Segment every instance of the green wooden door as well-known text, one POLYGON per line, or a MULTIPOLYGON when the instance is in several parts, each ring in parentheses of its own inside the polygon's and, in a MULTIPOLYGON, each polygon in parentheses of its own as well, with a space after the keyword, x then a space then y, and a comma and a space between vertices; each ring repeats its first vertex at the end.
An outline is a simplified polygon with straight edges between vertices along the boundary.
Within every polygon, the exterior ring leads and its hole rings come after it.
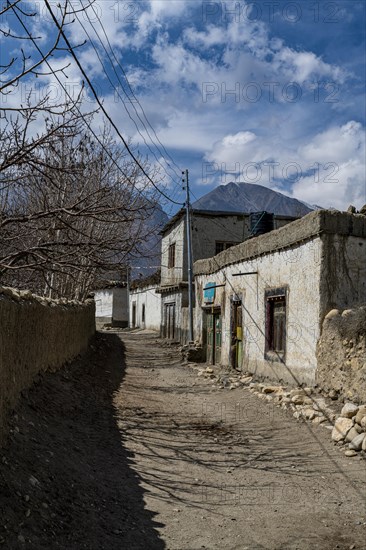
POLYGON ((209 364, 213 364, 214 360, 214 316, 212 313, 208 313, 207 316, 207 361, 209 364))
POLYGON ((215 312, 213 313, 207 313, 207 362, 210 364, 220 364, 221 360, 222 335, 221 324, 221 312, 215 312))
POLYGON ((236 318, 236 368, 241 370, 242 366, 243 341, 243 337, 242 316, 242 307, 241 305, 237 307, 236 318))
POLYGON ((213 356, 213 364, 220 364, 221 360, 222 333, 221 326, 221 313, 215 313, 214 316, 214 343, 215 341, 213 356))

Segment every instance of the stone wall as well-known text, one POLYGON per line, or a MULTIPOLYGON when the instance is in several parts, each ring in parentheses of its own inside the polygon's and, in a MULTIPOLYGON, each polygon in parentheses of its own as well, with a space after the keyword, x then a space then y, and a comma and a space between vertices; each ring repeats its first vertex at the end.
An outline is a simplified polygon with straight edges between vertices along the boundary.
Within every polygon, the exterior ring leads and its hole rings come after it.
POLYGON ((341 396, 359 402, 366 402, 366 305, 342 311, 335 309, 331 310, 325 317, 322 328, 322 332, 317 347, 317 382, 324 390, 335 392, 341 396))
POLYGON ((95 308, 94 301, 90 300, 85 303, 54 301, 35 296, 26 290, 18 292, 11 288, 0 287, 0 440, 4 437, 7 415, 14 406, 21 392, 30 387, 36 375, 42 371, 58 369, 66 362, 71 360, 86 349, 89 341, 95 331, 95 308))

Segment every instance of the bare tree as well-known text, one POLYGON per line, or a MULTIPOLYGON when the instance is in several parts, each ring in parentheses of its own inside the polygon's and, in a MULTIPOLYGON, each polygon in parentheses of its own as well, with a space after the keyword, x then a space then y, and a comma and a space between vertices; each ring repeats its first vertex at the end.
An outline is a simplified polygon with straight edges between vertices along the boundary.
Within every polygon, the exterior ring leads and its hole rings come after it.
MULTIPOLYGON (((61 124, 50 119, 47 124, 49 138, 35 149, 25 162, 10 166, 2 172, 0 228, 0 272, 3 281, 16 279, 18 286, 26 284, 39 292, 46 292, 50 295, 84 298, 103 271, 118 271, 124 268, 128 256, 145 237, 148 230, 145 221, 156 207, 155 197, 147 198, 146 185, 139 169, 116 145, 106 129, 96 141, 88 130, 83 129, 84 120, 74 120, 73 115, 67 115, 61 124)), ((151 171, 145 161, 145 169, 151 171)))
POLYGON ((53 70, 50 62, 55 54, 63 49, 61 39, 64 28, 73 23, 76 7, 66 0, 57 5, 59 26, 46 53, 42 49, 42 37, 33 33, 33 23, 38 14, 27 10, 27 3, 16 0, 5 4, 0 13, 5 19, 5 24, 0 25, 0 33, 4 39, 15 40, 21 45, 18 57, 8 56, 0 69, 1 126, 0 135, 0 282, 28 288, 45 295, 84 299, 102 272, 124 270, 127 257, 145 237, 146 227, 145 221, 156 206, 156 197, 150 192, 149 181, 154 175, 146 160, 139 159, 139 166, 121 149, 114 143, 108 130, 97 136, 92 129, 92 113, 81 113, 81 94, 74 98, 64 89, 64 101, 54 100, 46 93, 41 96, 34 95, 31 88, 23 101, 13 101, 23 82, 31 83, 44 78, 55 77, 59 82, 68 65, 53 70))

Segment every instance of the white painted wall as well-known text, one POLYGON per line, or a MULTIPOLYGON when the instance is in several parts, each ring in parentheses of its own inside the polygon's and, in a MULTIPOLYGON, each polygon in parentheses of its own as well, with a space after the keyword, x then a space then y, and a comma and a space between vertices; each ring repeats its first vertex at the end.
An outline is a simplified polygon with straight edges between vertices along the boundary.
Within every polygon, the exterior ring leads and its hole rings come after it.
POLYGON ((161 319, 161 295, 156 293, 157 285, 130 291, 129 308, 130 306, 130 328, 144 328, 152 330, 160 331, 161 319), (132 314, 133 304, 136 304, 136 323, 135 327, 132 327, 132 314), (145 323, 142 322, 142 308, 145 304, 145 323))
POLYGON ((162 238, 161 272, 161 285, 171 285, 184 280, 184 273, 186 272, 185 259, 186 254, 185 253, 185 221, 183 217, 174 228, 173 227, 169 233, 162 238), (175 266, 172 268, 168 268, 169 246, 175 242, 175 266))
POLYGON ((210 275, 200 275, 196 277, 196 326, 195 335, 202 337, 203 309, 203 288, 209 282, 226 285, 217 289, 213 306, 220 306, 222 313, 222 365, 229 365, 230 349, 230 295, 241 294, 243 302, 243 328, 244 336, 243 353, 244 357, 243 369, 293 384, 299 382, 314 383, 316 366, 316 345, 320 331, 320 299, 319 295, 320 281, 320 254, 321 242, 319 237, 313 240, 285 251, 278 251, 261 256, 250 261, 242 261, 224 268, 210 275), (265 289, 288 286, 288 300, 286 310, 287 334, 285 365, 278 361, 269 361, 264 358, 265 344, 265 289), (232 276, 234 273, 258 271, 257 275, 232 276))
POLYGON ((95 292, 94 297, 96 305, 96 319, 105 322, 112 322, 124 326, 128 326, 128 292, 126 287, 122 288, 115 287, 108 289, 103 289, 95 292))
POLYGON ((128 291, 126 287, 122 288, 115 287, 113 290, 113 322, 120 323, 125 323, 128 327, 129 302, 128 297, 128 291))
POLYGON ((108 318, 112 319, 113 307, 113 289, 104 289, 95 292, 94 297, 96 305, 96 318, 108 318))

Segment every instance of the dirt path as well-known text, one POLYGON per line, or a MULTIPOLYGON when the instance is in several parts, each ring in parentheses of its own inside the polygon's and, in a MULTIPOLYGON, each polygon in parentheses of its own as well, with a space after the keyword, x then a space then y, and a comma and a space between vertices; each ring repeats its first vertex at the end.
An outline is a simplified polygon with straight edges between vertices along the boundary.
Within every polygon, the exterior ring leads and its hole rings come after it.
POLYGON ((366 481, 365 462, 359 459, 348 459, 332 444, 328 435, 320 428, 298 423, 287 413, 259 399, 245 389, 220 389, 205 378, 198 377, 195 369, 181 364, 176 349, 162 346, 151 333, 122 333, 123 344, 115 334, 101 334, 87 356, 56 373, 45 375, 23 399, 10 422, 12 433, 6 446, 0 450, 0 546, 10 549, 115 550, 168 549, 172 550, 221 549, 255 550, 366 549, 366 481))
POLYGON ((249 549, 298 550, 366 548, 366 476, 364 459, 346 459, 332 443, 324 429, 295 421, 289 414, 269 403, 265 403, 245 389, 221 390, 207 379, 197 376, 197 370, 181 365, 174 351, 156 345, 154 337, 140 334, 122 336, 126 344, 127 375, 115 401, 119 411, 119 425, 125 435, 127 447, 134 456, 134 468, 142 479, 147 509, 158 514, 156 518, 164 526, 158 529, 168 549, 249 549))

